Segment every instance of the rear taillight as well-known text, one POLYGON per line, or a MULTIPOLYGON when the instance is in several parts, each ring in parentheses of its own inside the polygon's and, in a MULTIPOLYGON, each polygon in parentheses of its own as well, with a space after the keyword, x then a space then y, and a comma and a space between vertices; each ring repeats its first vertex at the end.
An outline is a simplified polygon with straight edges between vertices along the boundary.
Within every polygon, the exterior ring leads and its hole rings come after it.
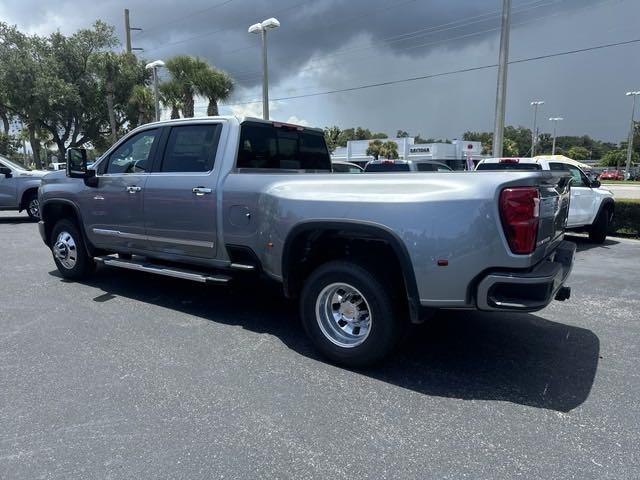
POLYGON ((502 158, 498 161, 501 163, 519 163, 519 159, 517 158, 502 158))
POLYGON ((500 212, 503 226, 511 251, 516 254, 527 254, 531 253, 535 250, 539 219, 539 193, 537 188, 531 187, 515 187, 513 188, 507 188, 502 191, 500 197, 500 212))

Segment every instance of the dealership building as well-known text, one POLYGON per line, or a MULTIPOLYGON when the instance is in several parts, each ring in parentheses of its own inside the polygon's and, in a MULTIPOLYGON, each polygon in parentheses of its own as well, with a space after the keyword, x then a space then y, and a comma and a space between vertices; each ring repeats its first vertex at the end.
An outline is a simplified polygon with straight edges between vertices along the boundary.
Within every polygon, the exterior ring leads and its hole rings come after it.
MULTIPOLYGON (((381 139, 382 142, 393 141, 398 145, 398 154, 400 159, 406 160, 417 159, 425 159, 436 160, 447 164, 454 170, 464 170, 468 156, 477 161, 482 158, 482 142, 472 141, 454 140, 450 143, 438 143, 416 144, 413 137, 381 139)), ((347 147, 337 147, 332 154, 332 160, 342 160, 364 166, 368 161, 373 160, 372 156, 365 154, 371 140, 354 140, 347 142, 347 147)))

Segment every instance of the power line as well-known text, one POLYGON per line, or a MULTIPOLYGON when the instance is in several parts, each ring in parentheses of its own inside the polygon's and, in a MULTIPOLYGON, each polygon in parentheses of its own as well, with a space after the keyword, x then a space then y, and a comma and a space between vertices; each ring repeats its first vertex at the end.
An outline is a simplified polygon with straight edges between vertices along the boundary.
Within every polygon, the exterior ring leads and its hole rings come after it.
MULTIPOLYGON (((418 0, 404 0, 404 1, 379 9, 368 12, 370 13, 363 14, 338 21, 327 25, 323 25, 323 29, 331 28, 337 25, 350 21, 358 20, 384 11, 400 7, 407 4, 416 2, 418 0)), ((245 21, 231 26, 220 29, 207 32, 194 36, 183 39, 177 41, 164 44, 160 47, 148 50, 146 51, 155 51, 170 46, 187 42, 236 28, 240 26, 245 26, 251 21, 245 21)), ((312 0, 307 0, 294 5, 268 13, 270 15, 274 16, 286 12, 311 1, 312 0)), ((249 46, 240 50, 242 50, 254 47, 249 46)))
MULTIPOLYGON (((341 93, 373 88, 434 78, 488 69, 497 67, 497 64, 489 64, 480 66, 418 76, 402 79, 375 83, 339 89, 275 98, 271 101, 280 101, 341 93)), ((640 42, 640 38, 631 40, 594 46, 585 48, 566 51, 509 61, 508 64, 516 64, 569 55, 632 44, 640 42)), ((252 100, 250 101, 243 101, 221 104, 223 106, 231 106, 258 103, 263 100, 252 100)))
POLYGON ((138 38, 142 37, 147 34, 151 31, 157 30, 158 28, 177 23, 185 19, 226 5, 234 1, 235 0, 227 0, 215 5, 190 13, 176 19, 174 19, 168 22, 156 24, 148 28, 145 28, 143 32, 138 36, 138 38))
MULTIPOLYGON (((175 45, 180 44, 219 33, 225 31, 241 27, 246 25, 251 22, 247 20, 241 23, 237 23, 220 29, 204 32, 201 34, 186 38, 172 42, 166 43, 159 47, 147 50, 147 52, 155 51, 166 48, 166 47, 175 45)), ((294 5, 278 10, 272 12, 269 14, 274 15, 280 14, 309 2, 313 0, 305 0, 294 5)))

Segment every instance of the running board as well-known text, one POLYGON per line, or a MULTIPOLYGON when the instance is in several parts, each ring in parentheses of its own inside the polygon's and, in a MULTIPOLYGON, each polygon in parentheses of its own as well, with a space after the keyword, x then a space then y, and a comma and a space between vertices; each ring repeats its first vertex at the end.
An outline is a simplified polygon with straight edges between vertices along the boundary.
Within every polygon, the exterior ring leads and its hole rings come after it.
POLYGON ((204 283, 227 284, 232 278, 224 275, 218 275, 202 273, 190 270, 182 269, 144 262, 137 262, 134 260, 121 259, 109 256, 103 257, 95 257, 94 260, 99 263, 104 265, 140 271, 154 274, 189 280, 204 283))

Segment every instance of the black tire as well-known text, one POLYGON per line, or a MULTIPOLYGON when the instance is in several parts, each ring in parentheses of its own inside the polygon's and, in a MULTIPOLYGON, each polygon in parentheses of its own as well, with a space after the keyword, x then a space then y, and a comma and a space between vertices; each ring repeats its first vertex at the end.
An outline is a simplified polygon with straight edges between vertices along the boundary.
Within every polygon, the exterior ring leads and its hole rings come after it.
MULTIPOLYGON (((317 268, 306 280, 300 300, 300 307, 302 322, 306 332, 319 351, 331 361, 345 366, 360 368, 372 365, 386 357, 397 346, 407 323, 400 313, 406 310, 394 304, 391 288, 387 288, 368 270, 354 263, 342 261, 333 261, 317 268), (340 346, 330 339, 331 335, 323 332, 321 314, 316 312, 316 305, 324 303, 323 298, 330 299, 331 295, 322 296, 324 292, 338 284, 345 284, 352 287, 362 295, 353 294, 350 298, 364 297, 365 304, 370 315, 365 314, 370 320, 368 332, 361 343, 351 346, 340 346)), ((325 305, 331 304, 332 310, 337 304, 327 300, 325 305)), ((324 310, 319 308, 320 313, 324 310)))
POLYGON ((603 244, 605 242, 609 227, 610 216, 610 212, 608 208, 603 208, 589 230, 589 238, 591 242, 599 244, 603 244))
POLYGON ((51 241, 51 247, 54 259, 59 272, 64 278, 73 279, 79 279, 84 278, 91 274, 95 269, 95 263, 92 258, 88 255, 83 238, 76 224, 72 220, 64 219, 57 222, 52 230, 51 241))
POLYGON ((37 192, 34 191, 29 193, 25 198, 23 204, 26 211, 30 218, 35 221, 39 221, 40 219, 39 201, 38 200, 37 192))

